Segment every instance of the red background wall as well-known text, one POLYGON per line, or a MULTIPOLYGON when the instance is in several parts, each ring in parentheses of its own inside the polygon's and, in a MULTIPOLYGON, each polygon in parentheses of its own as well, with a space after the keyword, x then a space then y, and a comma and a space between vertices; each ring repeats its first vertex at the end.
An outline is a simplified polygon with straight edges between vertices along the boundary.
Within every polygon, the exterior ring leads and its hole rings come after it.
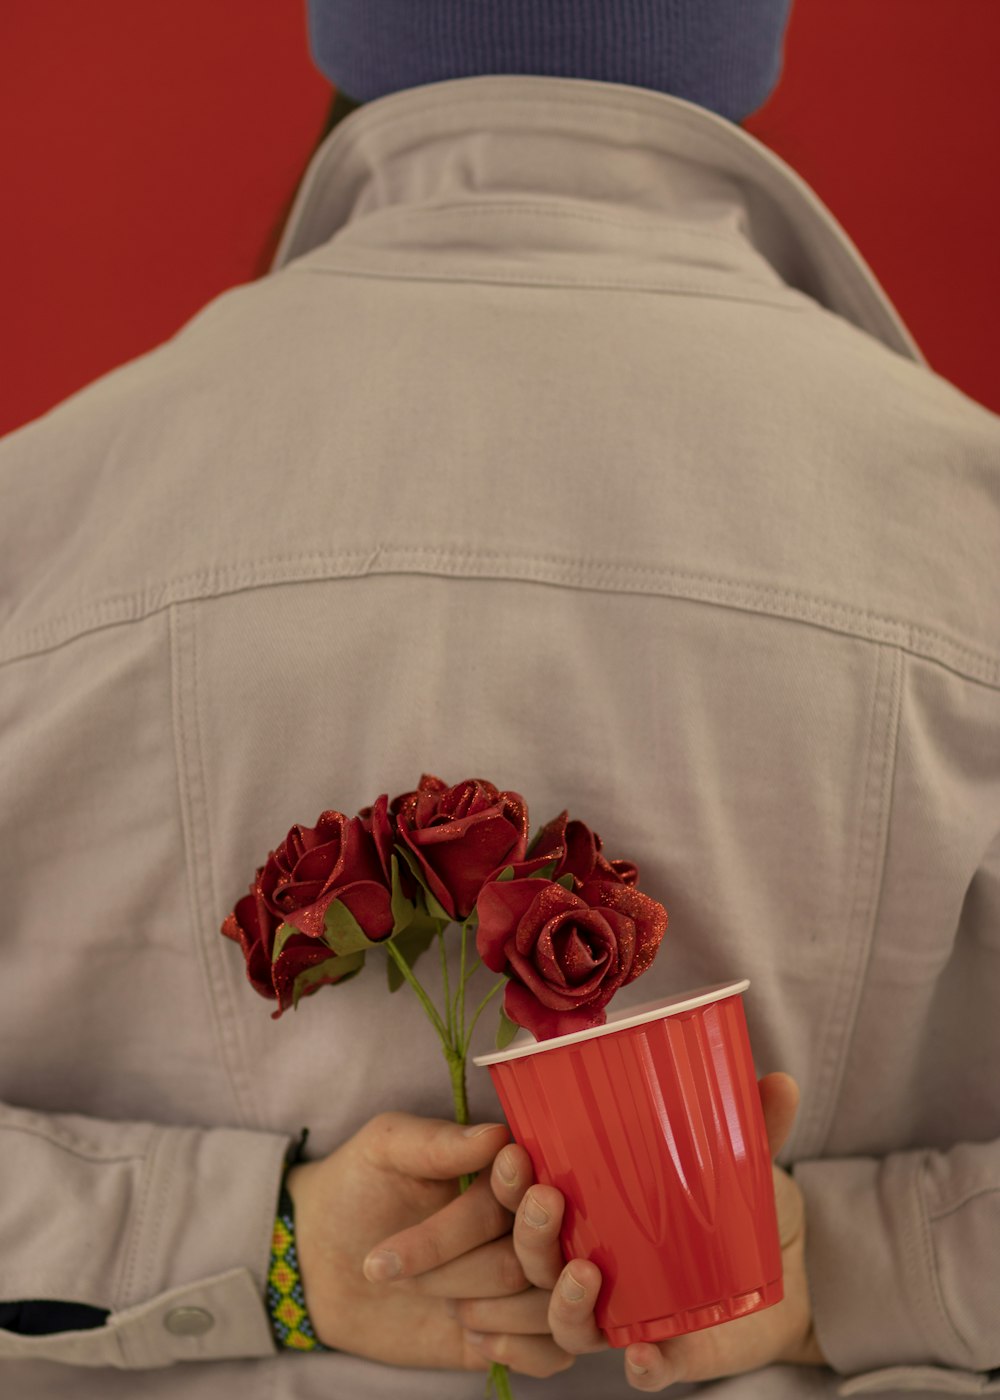
MULTIPOLYGON (((162 342, 218 292, 263 273, 275 230, 323 125, 332 91, 308 57, 304 0, 100 0, 2 0, 0 21, 0 434, 23 424, 110 369, 162 342)), ((994 70, 1000 37, 1000 4, 985 0, 795 0, 781 84, 747 128, 802 174, 842 222, 899 309, 933 368, 980 402, 1000 413, 1000 363, 995 330, 1000 304, 997 157, 1000 146, 1000 91, 994 70)))

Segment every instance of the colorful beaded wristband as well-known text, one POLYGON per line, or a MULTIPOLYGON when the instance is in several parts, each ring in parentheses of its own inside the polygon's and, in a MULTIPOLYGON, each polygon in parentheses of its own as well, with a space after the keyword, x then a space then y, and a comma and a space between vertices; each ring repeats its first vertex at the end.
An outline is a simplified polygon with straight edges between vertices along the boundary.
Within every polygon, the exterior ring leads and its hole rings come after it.
POLYGON ((294 1205, 286 1184, 287 1173, 300 1155, 306 1137, 304 1132, 292 1159, 286 1163, 281 1182, 281 1188, 273 1232, 267 1291, 267 1305, 276 1342, 279 1348, 307 1351, 311 1350, 326 1351, 332 1350, 320 1342, 310 1320, 300 1277, 295 1240, 294 1205))

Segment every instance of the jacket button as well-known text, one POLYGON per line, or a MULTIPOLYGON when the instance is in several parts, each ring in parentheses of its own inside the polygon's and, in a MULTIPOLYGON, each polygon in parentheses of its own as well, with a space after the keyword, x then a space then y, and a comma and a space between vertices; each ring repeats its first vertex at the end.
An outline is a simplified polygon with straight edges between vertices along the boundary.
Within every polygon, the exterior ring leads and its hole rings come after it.
POLYGON ((207 1310, 197 1307, 177 1307, 168 1312, 164 1319, 164 1325, 167 1331, 177 1336, 194 1336, 204 1334, 214 1326, 214 1317, 207 1310))

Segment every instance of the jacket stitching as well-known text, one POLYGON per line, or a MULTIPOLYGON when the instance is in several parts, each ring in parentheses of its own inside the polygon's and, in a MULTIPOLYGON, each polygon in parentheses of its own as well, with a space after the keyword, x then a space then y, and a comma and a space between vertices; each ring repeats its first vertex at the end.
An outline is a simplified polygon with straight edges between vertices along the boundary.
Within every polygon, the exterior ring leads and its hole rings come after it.
POLYGON ((855 864, 852 880, 853 895, 848 926, 855 935, 846 942, 835 993, 830 996, 820 1043, 827 1047, 813 1087, 814 1111, 804 1153, 809 1156, 822 1156, 840 1097, 846 1060, 852 1042, 861 991, 874 940, 884 863, 878 860, 876 848, 881 834, 883 847, 889 821, 885 820, 887 772, 891 820, 892 775, 895 768, 895 744, 891 760, 888 751, 894 717, 898 717, 902 685, 898 684, 901 652, 878 646, 876 679, 869 723, 865 783, 855 864), (873 881, 878 881, 878 893, 871 889, 873 881))
POLYGON ((956 1344, 963 1359, 962 1364, 975 1372, 976 1368, 972 1362, 970 1346, 959 1332, 944 1299, 934 1244, 924 1203, 924 1195, 920 1178, 926 1171, 926 1157, 922 1156, 912 1174, 912 1188, 915 1199, 916 1230, 919 1237, 919 1246, 930 1281, 934 1299, 940 1316, 950 1337, 956 1344))
POLYGON ((974 1190, 954 1204, 934 1213, 928 1212, 928 1219, 933 1223, 944 1219, 961 1209, 972 1201, 986 1195, 1000 1194, 1000 1186, 988 1186, 974 1190))
MULTIPOLYGON (((879 704, 884 705, 884 728, 876 755, 879 789, 865 844, 870 868, 867 874, 866 936, 855 970, 849 1017, 845 1029, 841 1061, 835 1087, 828 1095, 827 1117, 822 1139, 824 1147, 840 1101, 847 1056, 854 1041, 861 996, 868 981, 868 973, 875 944, 887 868, 886 854, 892 822, 903 705, 905 654, 898 648, 879 648, 880 667, 879 704), (883 664, 890 668, 885 684, 881 683, 881 668, 883 664)), ((855 899, 861 898, 856 882, 855 899)), ((862 853, 859 848, 858 871, 862 853)))
MULTIPOLYGON (((85 632, 116 623, 139 620, 175 604, 245 588, 390 573, 433 573, 437 571, 394 562, 412 556, 432 556, 443 566, 465 560, 479 561, 518 571, 499 576, 516 580, 547 582, 570 588, 596 587, 616 591, 629 591, 589 580, 588 575, 616 574, 659 583, 664 596, 678 596, 669 590, 678 586, 722 587, 731 597, 694 599, 724 606, 754 603, 754 599, 773 600, 795 620, 815 624, 824 612, 884 629, 879 639, 957 670, 938 653, 944 650, 964 659, 971 678, 996 687, 1000 682, 1000 660, 940 631, 866 609, 775 585, 751 584, 723 576, 615 561, 585 560, 550 554, 521 556, 482 549, 474 551, 420 546, 394 547, 380 544, 375 552, 383 567, 371 568, 372 550, 341 551, 336 554, 277 555, 246 564, 223 565, 182 575, 154 589, 111 596, 13 635, 0 666, 64 644, 85 632), (547 578, 538 565, 552 564, 578 577, 572 580, 547 578), (283 578, 274 566, 283 566, 298 576, 283 578), (352 560, 364 564, 363 570, 351 569, 352 560), (60 630, 70 630, 72 635, 59 637, 60 630)), ((448 572, 441 576, 481 578, 485 575, 448 572)), ((873 639, 838 624, 836 630, 873 639)))
MULTIPOLYGON (((293 263, 288 270, 304 275, 315 274, 337 276, 374 278, 379 280, 425 282, 465 282, 487 285, 529 286, 556 289, 629 290, 668 295, 696 296, 707 299, 768 305, 775 309, 796 312, 818 309, 819 304, 787 283, 783 289, 739 292, 734 289, 723 291, 716 287, 683 281, 671 285, 646 279, 547 277, 512 271, 509 275, 484 273, 395 271, 379 268, 366 269, 330 266, 315 263, 300 267, 293 263)), ((357 248, 357 252, 368 255, 377 250, 357 248)), ((352 245, 345 245, 344 253, 355 251, 352 245)))
POLYGON ((159 1262, 163 1251, 161 1239, 171 1181, 174 1174, 174 1159, 178 1154, 182 1135, 187 1133, 183 1128, 167 1127, 159 1136, 154 1154, 154 1166, 151 1174, 150 1201, 147 1213, 148 1231, 143 1247, 136 1282, 139 1293, 136 1302, 143 1302, 154 1294, 154 1265, 159 1262))
POLYGON ((138 1256, 144 1241, 146 1217, 154 1174, 157 1149, 165 1131, 161 1128, 154 1131, 143 1161, 135 1218, 120 1268, 120 1275, 115 1285, 113 1296, 115 1303, 113 1311, 119 1311, 135 1300, 135 1280, 140 1266, 138 1256))
MULTIPOLYGON (((708 239, 722 242, 731 248, 748 249, 763 257, 755 247, 740 235, 688 223, 666 211, 658 218, 618 215, 563 205, 544 198, 527 197, 521 200, 487 200, 473 202, 457 199, 431 206, 405 206, 397 209, 401 222, 408 225, 415 219, 435 218, 459 212, 475 217, 488 217, 498 212, 530 217, 539 214, 549 217, 654 232, 679 233, 697 240, 708 239)), ((388 216, 395 206, 384 206, 372 214, 389 222, 388 216)), ((345 242, 344 247, 363 247, 345 242)))
POLYGON ((148 1151, 148 1142, 145 1148, 131 1152, 106 1154, 96 1150, 89 1150, 69 1144, 56 1133, 22 1125, 4 1122, 2 1125, 5 1132, 17 1132, 36 1137, 84 1161, 104 1164, 123 1163, 133 1161, 143 1161, 148 1151))
POLYGON ((203 838, 206 853, 210 852, 207 818, 202 797, 195 789, 197 780, 202 784, 201 793, 205 791, 198 710, 196 636, 192 616, 187 619, 186 638, 182 632, 182 616, 177 606, 169 606, 171 663, 174 719, 174 753, 181 807, 181 837, 184 850, 192 935, 206 999, 212 1015, 214 1037, 241 1123, 246 1126, 248 1117, 237 1070, 239 1063, 238 1047, 233 1044, 233 1033, 218 997, 209 963, 210 951, 201 933, 204 912, 198 884, 199 874, 198 851, 203 838), (190 672, 185 671, 183 650, 186 643, 191 651, 190 672), (189 736, 185 720, 185 698, 193 714, 189 736), (186 685, 190 689, 187 697, 182 693, 186 685), (201 835, 195 830, 200 819, 201 835), (192 782, 190 762, 196 782, 192 782))
MULTIPOLYGON (((848 246, 846 233, 799 174, 755 139, 749 147, 729 129, 718 130, 701 115, 674 108, 670 121, 721 153, 737 172, 758 181, 793 225, 802 220, 811 235, 819 238, 841 270, 841 291, 862 321, 873 311, 884 326, 892 327, 893 336, 915 346, 915 341, 853 246, 848 246), (786 206, 793 200, 797 213, 791 214, 786 206)), ((301 214, 290 224, 281 242, 289 248, 297 235, 307 235, 316 208, 308 203, 320 169, 331 164, 330 155, 345 157, 376 132, 401 122, 400 112, 391 110, 359 127, 342 127, 310 171, 301 193, 301 214)), ((551 108, 593 114, 593 99, 552 91, 534 98, 524 96, 517 106, 516 121, 505 122, 500 98, 490 108, 493 129, 526 130, 527 110, 532 103, 551 108)), ((429 111, 436 113, 471 104, 468 94, 450 93, 410 103, 406 115, 408 119, 429 111)), ((645 108, 650 118, 662 117, 662 104, 639 93, 626 102, 602 97, 600 111, 621 111, 634 118, 637 105, 645 108)), ((651 139, 631 144, 658 153, 677 154, 669 144, 651 139)), ((918 348, 914 358, 926 364, 918 348)))

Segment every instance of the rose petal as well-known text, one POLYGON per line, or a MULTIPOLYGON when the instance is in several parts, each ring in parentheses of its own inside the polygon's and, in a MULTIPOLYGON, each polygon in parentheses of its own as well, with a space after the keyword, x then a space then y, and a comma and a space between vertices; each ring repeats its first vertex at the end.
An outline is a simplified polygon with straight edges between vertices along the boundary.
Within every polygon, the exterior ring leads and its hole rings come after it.
POLYGON ((388 816, 388 794, 382 794, 376 800, 375 804, 362 810, 358 815, 366 832, 372 837, 382 870, 383 877, 387 887, 391 889, 391 861, 394 832, 388 816))
POLYGON ((401 816, 398 822, 398 835, 401 842, 413 853, 419 872, 432 894, 453 921, 458 918, 455 902, 451 893, 438 874, 431 862, 425 857, 418 840, 422 832, 413 830, 401 816))
POLYGON ((540 932, 533 954, 533 961, 540 974, 548 980, 567 987, 577 987, 596 975, 601 976, 615 956, 613 933, 602 915, 593 910, 580 911, 567 911, 549 920, 540 932))
POLYGON ((480 812, 447 824, 412 832, 412 844, 422 859, 423 864, 430 867, 449 893, 457 918, 462 921, 471 912, 482 886, 509 863, 508 857, 517 847, 519 832, 498 809, 491 812, 480 812))
POLYGON ((262 996, 273 999, 276 995, 271 980, 270 954, 256 927, 255 902, 249 895, 238 901, 235 911, 229 914, 222 925, 221 932, 240 944, 246 961, 246 971, 248 979, 256 991, 262 996))
MULTIPOLYGON (((310 967, 331 960, 334 956, 326 945, 318 945, 313 941, 301 941, 293 934, 284 946, 272 969, 273 982, 279 1004, 278 1011, 272 1014, 272 1019, 278 1019, 282 1013, 294 1005, 294 983, 297 976, 310 967)), ((303 991, 302 996, 309 995, 321 986, 334 984, 344 979, 342 975, 321 978, 303 991)))
POLYGON ((614 909, 630 918, 635 926, 636 946, 630 968, 622 983, 630 983, 648 969, 660 946, 668 924, 668 915, 664 906, 631 886, 604 881, 593 881, 581 891, 581 897, 606 910, 614 909))
POLYGON ((505 989, 504 1010, 509 1019, 519 1025, 528 1029, 539 1041, 605 1024, 606 1014, 603 1008, 586 1007, 570 1011, 553 1010, 540 1004, 525 987, 511 980, 505 989))
MULTIPOLYGON (((539 1003, 551 1009, 569 1010, 577 1007, 581 1002, 587 1000, 587 989, 581 990, 556 986, 540 974, 532 962, 517 951, 511 942, 507 951, 512 983, 524 985, 539 1003)), ((596 994, 596 987, 588 990, 596 994)))
POLYGON ((518 951, 527 956, 532 952, 541 930, 550 918, 556 917, 566 911, 583 911, 589 909, 587 902, 579 896, 557 884, 546 881, 525 880, 520 882, 510 881, 510 885, 518 884, 522 886, 541 886, 534 902, 522 915, 516 928, 515 939, 518 951))
POLYGON ((487 967, 496 972, 503 972, 507 962, 506 945, 523 916, 538 896, 540 880, 524 880, 493 881, 484 885, 480 891, 475 907, 478 915, 476 934, 477 953, 487 967))

